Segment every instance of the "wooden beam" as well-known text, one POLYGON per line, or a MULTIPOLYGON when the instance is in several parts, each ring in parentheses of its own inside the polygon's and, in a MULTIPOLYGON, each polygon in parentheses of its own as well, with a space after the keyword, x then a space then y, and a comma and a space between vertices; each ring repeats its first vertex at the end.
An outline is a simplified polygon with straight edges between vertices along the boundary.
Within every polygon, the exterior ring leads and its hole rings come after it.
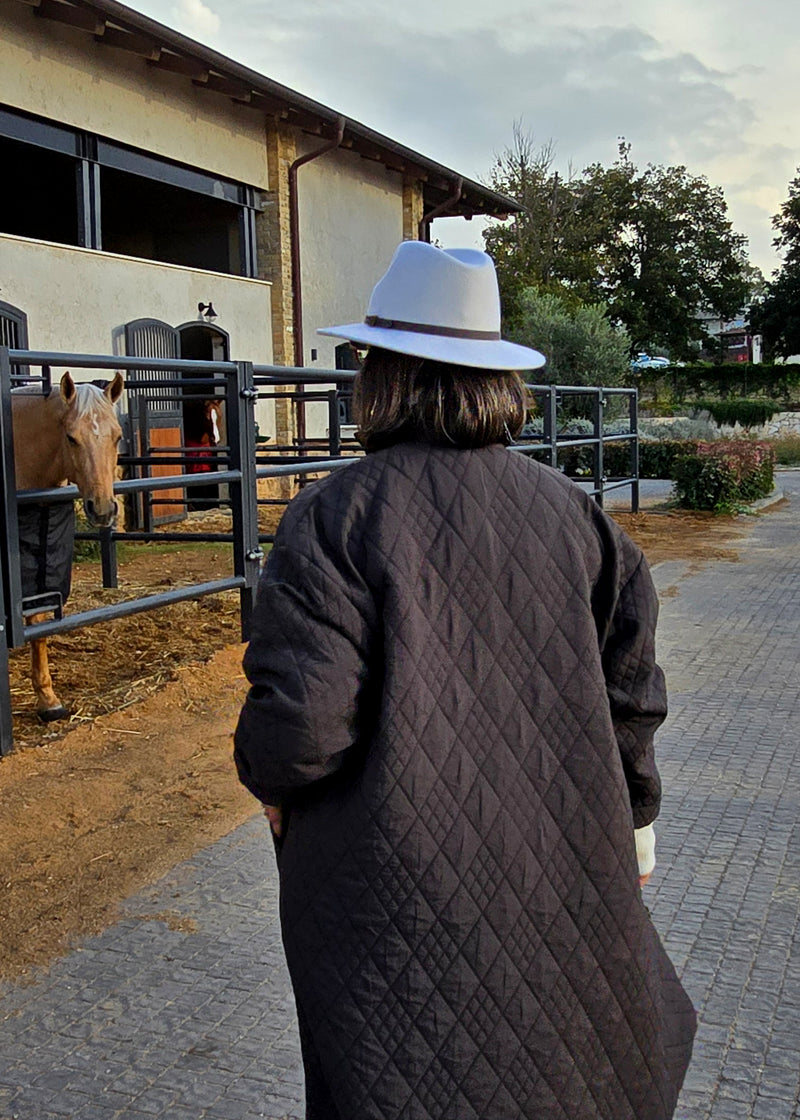
POLYGON ((101 36, 95 36, 97 42, 114 48, 126 50, 141 56, 152 62, 158 62, 161 56, 161 47, 153 40, 137 33, 128 32, 114 27, 107 26, 101 36))
POLYGON ((248 104, 253 108, 261 111, 266 114, 284 119, 288 116, 289 111, 289 107, 286 102, 268 95, 257 90, 253 90, 248 104))
POLYGON ((195 60, 170 52, 162 50, 158 59, 148 62, 155 68, 191 78, 196 83, 205 83, 209 75, 208 69, 195 60))
POLYGON ((243 83, 207 70, 205 79, 201 79, 199 84, 205 89, 237 99, 248 100, 252 95, 252 90, 243 83))
POLYGON ((296 126, 306 132, 317 136, 322 135, 324 127, 332 123, 311 113, 288 104, 287 107, 289 111, 286 119, 288 124, 296 126))
POLYGON ((88 9, 58 2, 58 0, 41 0, 40 4, 33 9, 38 17, 53 20, 91 33, 97 36, 103 36, 106 27, 105 18, 99 14, 88 9))

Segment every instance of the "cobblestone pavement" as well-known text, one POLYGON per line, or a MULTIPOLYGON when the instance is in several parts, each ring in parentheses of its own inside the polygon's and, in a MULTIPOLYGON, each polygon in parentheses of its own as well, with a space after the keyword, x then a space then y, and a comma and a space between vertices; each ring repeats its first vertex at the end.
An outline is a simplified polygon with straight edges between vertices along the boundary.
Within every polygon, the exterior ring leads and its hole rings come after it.
POLYGON ((795 1120, 800 1116, 800 740, 800 473, 782 472, 778 484, 792 500, 788 506, 760 517, 750 538, 736 542, 739 563, 715 562, 698 571, 676 561, 659 565, 654 576, 663 597, 658 658, 667 670, 671 714, 658 742, 665 797, 658 829, 660 862, 648 905, 701 1016, 695 1051, 677 1113, 678 1120, 795 1120))
MULTIPOLYGON (((660 565, 654 574, 663 597, 659 657, 668 672, 672 709, 658 744, 666 794, 659 830, 659 864, 646 900, 702 1017, 694 1059, 678 1108, 676 1120, 800 1120, 800 814, 800 749, 796 727, 800 704, 800 600, 798 596, 800 474, 786 474, 779 484, 794 496, 792 504, 760 518, 751 537, 739 543, 740 563, 716 562, 703 568, 675 562, 660 565)), ((302 1077, 292 1004, 276 918, 276 883, 266 826, 258 816, 128 901, 122 921, 54 965, 33 983, 0 988, 0 1120, 246 1120, 302 1117, 302 1077)))

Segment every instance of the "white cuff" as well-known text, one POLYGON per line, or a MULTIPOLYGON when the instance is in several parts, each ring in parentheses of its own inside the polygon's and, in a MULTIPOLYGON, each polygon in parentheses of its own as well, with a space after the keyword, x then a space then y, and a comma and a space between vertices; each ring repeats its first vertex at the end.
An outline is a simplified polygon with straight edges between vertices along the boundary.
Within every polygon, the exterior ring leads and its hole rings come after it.
POLYGON ((640 876, 649 875, 655 867, 655 832, 652 824, 634 830, 637 856, 640 876))

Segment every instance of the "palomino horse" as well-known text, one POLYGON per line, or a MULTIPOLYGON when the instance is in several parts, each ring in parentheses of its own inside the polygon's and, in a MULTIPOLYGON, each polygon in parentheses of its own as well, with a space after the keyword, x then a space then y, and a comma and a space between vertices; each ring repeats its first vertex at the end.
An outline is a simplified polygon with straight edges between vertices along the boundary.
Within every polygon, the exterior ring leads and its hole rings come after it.
MULTIPOLYGON (((59 389, 53 389, 46 397, 35 387, 23 387, 11 393, 16 483, 18 490, 47 489, 72 483, 79 488, 88 522, 97 527, 111 527, 118 511, 113 491, 118 446, 122 433, 113 406, 122 393, 124 382, 119 372, 103 389, 93 384, 76 384, 68 372, 62 376, 59 389)), ((46 721, 67 717, 68 713, 53 690, 48 661, 46 639, 33 639, 31 643, 31 675, 40 718, 46 721)), ((33 615, 31 622, 41 621, 45 615, 33 615)))

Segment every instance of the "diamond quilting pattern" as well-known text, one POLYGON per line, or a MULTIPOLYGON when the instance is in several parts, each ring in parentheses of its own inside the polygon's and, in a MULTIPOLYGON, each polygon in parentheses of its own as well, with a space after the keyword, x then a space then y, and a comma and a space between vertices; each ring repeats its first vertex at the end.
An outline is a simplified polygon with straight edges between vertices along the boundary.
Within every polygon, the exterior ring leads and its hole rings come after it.
POLYGON ((261 692, 248 702, 237 737, 237 752, 249 784, 267 800, 278 792, 296 803, 281 861, 285 944, 295 991, 341 1116, 364 1120, 667 1120, 688 1055, 692 1014, 648 922, 638 893, 631 824, 656 813, 660 789, 652 755, 652 734, 664 713, 663 683, 654 662, 655 600, 639 552, 580 491, 554 473, 496 447, 468 453, 407 443, 373 455, 303 492, 284 519, 260 594, 248 673, 261 692), (365 726, 355 699, 361 691, 378 699, 365 726), (287 666, 295 666, 297 694, 282 691, 287 666), (326 780, 327 796, 316 798, 316 779, 326 780))

